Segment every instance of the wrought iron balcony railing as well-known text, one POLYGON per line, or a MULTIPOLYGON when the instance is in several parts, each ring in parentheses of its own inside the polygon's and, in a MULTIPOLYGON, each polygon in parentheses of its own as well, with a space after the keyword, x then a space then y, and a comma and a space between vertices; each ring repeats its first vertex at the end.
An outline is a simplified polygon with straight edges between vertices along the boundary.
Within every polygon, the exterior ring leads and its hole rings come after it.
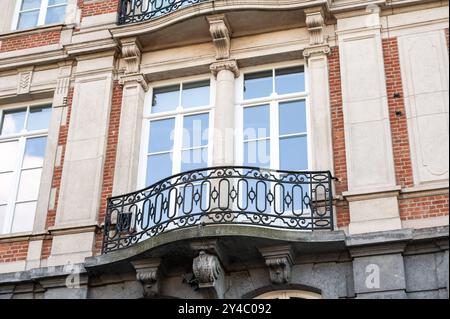
POLYGON ((118 24, 129 24, 153 19, 175 11, 183 7, 212 0, 121 0, 118 24))
POLYGON ((333 230, 332 177, 330 171, 307 172, 278 171, 252 167, 214 167, 186 172, 166 178, 145 189, 108 199, 104 230, 103 253, 128 247, 134 244, 162 233, 178 229, 201 225, 220 224, 238 224, 307 231, 322 230, 333 230))

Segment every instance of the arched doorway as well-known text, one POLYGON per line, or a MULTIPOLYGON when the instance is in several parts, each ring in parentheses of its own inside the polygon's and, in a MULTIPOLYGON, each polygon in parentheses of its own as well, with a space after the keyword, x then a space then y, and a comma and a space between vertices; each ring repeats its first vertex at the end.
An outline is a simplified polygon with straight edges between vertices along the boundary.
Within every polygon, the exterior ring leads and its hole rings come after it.
POLYGON ((295 290, 279 290, 275 291, 272 291, 264 293, 253 298, 256 299, 322 299, 322 296, 318 293, 313 292, 309 291, 295 290))

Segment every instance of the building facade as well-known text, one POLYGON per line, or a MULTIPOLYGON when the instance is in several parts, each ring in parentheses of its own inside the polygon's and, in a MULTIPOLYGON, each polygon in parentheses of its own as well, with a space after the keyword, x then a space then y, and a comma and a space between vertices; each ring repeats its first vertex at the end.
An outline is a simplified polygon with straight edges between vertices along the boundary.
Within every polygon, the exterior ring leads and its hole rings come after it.
POLYGON ((420 0, 55 0, 2 0, 0 19, 0 298, 448 298, 449 107, 448 94, 449 35, 448 1, 420 0))

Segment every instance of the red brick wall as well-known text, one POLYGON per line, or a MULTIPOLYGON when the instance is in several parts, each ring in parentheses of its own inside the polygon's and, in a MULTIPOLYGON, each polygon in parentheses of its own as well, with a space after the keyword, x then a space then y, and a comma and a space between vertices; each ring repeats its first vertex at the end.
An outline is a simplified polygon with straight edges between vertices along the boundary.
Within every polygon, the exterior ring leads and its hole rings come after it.
POLYGON ((65 151, 67 140, 71 112, 73 96, 73 88, 70 88, 68 95, 68 106, 66 121, 65 123, 61 123, 58 139, 58 146, 62 146, 61 153, 61 161, 59 166, 55 166, 53 174, 52 184, 52 188, 56 188, 55 200, 54 209, 49 210, 47 215, 46 226, 46 230, 49 227, 54 226, 59 197, 59 193, 61 181, 61 177, 63 168, 65 151))
MULTIPOLYGON (((341 77, 339 55, 339 47, 333 47, 329 56, 328 57, 329 77, 330 99, 332 126, 332 134, 334 161, 334 172, 339 181, 335 183, 336 187, 336 195, 340 195, 348 189, 347 176, 346 154, 345 145, 343 109, 341 83, 341 77)), ((348 225, 350 221, 348 203, 344 202, 339 202, 336 206, 337 225, 340 227, 348 225)))
POLYGON ((99 15, 109 13, 118 12, 119 4, 120 0, 78 0, 78 5, 82 11, 82 18, 85 17, 99 15))
POLYGON ((25 35, 20 35, 13 37, 8 38, 0 42, 0 52, 14 51, 24 49, 43 46, 48 45, 55 44, 59 43, 60 39, 60 30, 56 31, 45 31, 37 33, 25 35))
POLYGON ((413 186, 414 184, 411 159, 410 154, 410 148, 406 115, 405 111, 403 90, 401 74, 397 38, 391 38, 389 39, 383 39, 383 49, 387 91, 389 112, 394 160, 395 171, 397 184, 404 188, 413 186))
POLYGON ((399 200, 400 216, 402 220, 409 220, 434 217, 445 216, 449 216, 449 197, 448 193, 443 195, 438 195, 424 196, 415 198, 401 199, 399 200))
MULTIPOLYGON (((117 148, 119 127, 122 102, 123 86, 118 83, 116 80, 114 83, 112 101, 109 124, 108 136, 104 167, 101 199, 98 222, 103 224, 105 217, 107 198, 111 196, 114 176, 114 172, 116 160, 116 152, 117 148)), ((103 237, 100 231, 96 236, 96 253, 100 253, 103 237)))
POLYGON ((27 241, 17 241, 19 242, 5 243, 0 243, 0 263, 7 262, 12 262, 26 260, 27 255, 28 251, 29 242, 27 241))

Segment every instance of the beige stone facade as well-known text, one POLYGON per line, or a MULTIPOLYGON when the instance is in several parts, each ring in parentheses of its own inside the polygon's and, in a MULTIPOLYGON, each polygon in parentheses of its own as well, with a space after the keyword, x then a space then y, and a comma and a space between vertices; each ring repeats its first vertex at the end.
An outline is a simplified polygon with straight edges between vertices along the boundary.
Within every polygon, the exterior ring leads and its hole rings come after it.
MULTIPOLYGON (((12 280, 14 273, 24 273, 34 286, 22 296, 36 296, 36 285, 43 289, 42 296, 50 298, 65 284, 45 286, 48 278, 64 278, 73 271, 67 265, 78 266, 83 288, 66 294, 72 298, 122 297, 108 292, 118 285, 128 292, 123 296, 133 298, 153 295, 201 298, 268 298, 277 293, 308 298, 347 298, 386 295, 401 298, 423 296, 433 298, 448 298, 448 273, 435 264, 434 258, 440 258, 448 265, 449 108, 448 95, 448 1, 260 0, 231 0, 197 1, 144 21, 119 23, 125 11, 119 0, 63 0, 65 13, 58 23, 45 23, 52 5, 38 7, 40 25, 20 28, 22 0, 3 0, 0 15, 0 128, 5 126, 6 116, 24 108, 51 106, 47 127, 39 133, 46 141, 34 207, 26 211, 27 226, 15 229, 22 168, 0 170, 0 174, 16 174, 11 184, 0 185, 6 199, 0 203, 0 296, 12 297, 23 282, 12 280), (242 110, 247 106, 243 91, 247 74, 269 70, 283 70, 294 67, 304 68, 305 91, 289 98, 304 100, 307 109, 308 171, 330 171, 333 176, 333 230, 307 233, 293 230, 259 234, 245 228, 241 231, 214 224, 207 236, 192 229, 178 235, 161 234, 112 254, 101 255, 107 198, 133 192, 146 187, 149 120, 161 119, 148 113, 158 88, 200 81, 210 81, 210 105, 200 111, 209 113, 209 142, 207 166, 242 166, 242 110), (392 281, 373 290, 362 286, 365 267, 374 263, 387 267, 404 264, 403 282, 392 281), (181 245, 191 252, 180 259, 189 269, 201 287, 199 293, 177 283, 183 273, 160 261, 180 250, 181 245), (234 269, 227 257, 234 256, 228 244, 240 249, 239 236, 253 238, 243 251, 252 249, 250 266, 234 269), (324 263, 328 277, 338 272, 337 282, 347 287, 335 292, 309 265, 324 263), (91 270, 103 272, 111 262, 123 263, 119 275, 103 282, 93 279, 91 270), (427 288, 427 280, 416 284, 414 271, 423 272, 423 268, 438 275, 436 283, 427 288), (215 243, 199 248, 192 241, 203 236, 216 239, 215 243), (172 244, 178 247, 161 253, 158 247, 172 244), (286 274, 279 283, 272 275, 280 271, 286 274), (48 277, 32 277, 40 268, 48 277), (348 283, 345 272, 350 272, 356 283, 348 283), (213 266, 220 274, 204 274, 213 266), (420 243, 425 242, 432 246, 428 252, 420 243), (343 250, 345 257, 334 256, 343 250), (223 288, 232 282, 235 288, 223 288)), ((18 131, 0 135, 0 145, 30 139, 36 133, 18 131)), ((273 95, 254 103, 279 107, 282 100, 273 95)), ((271 158, 279 159, 277 142, 271 146, 271 158)), ((4 147, 0 158, 14 157, 4 147)), ((188 110, 172 116, 182 118, 190 114, 188 110)), ((172 172, 179 173, 175 165, 172 172)))

